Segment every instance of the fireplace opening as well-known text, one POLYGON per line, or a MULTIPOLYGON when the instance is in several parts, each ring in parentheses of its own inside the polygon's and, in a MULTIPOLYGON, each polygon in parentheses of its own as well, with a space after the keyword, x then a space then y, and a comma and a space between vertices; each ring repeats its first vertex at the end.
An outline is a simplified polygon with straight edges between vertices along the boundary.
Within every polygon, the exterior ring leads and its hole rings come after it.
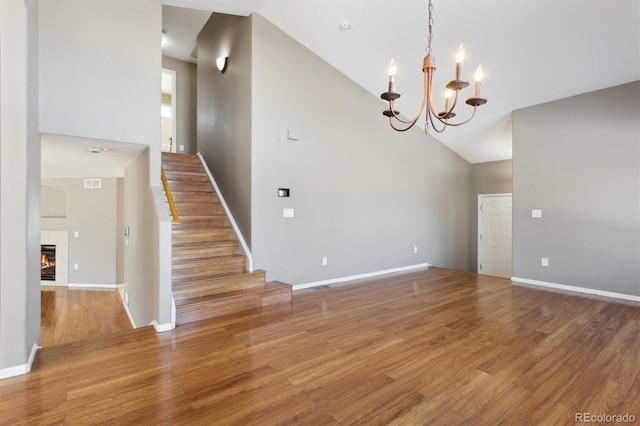
POLYGON ((41 245, 41 281, 56 281, 56 245, 41 245))

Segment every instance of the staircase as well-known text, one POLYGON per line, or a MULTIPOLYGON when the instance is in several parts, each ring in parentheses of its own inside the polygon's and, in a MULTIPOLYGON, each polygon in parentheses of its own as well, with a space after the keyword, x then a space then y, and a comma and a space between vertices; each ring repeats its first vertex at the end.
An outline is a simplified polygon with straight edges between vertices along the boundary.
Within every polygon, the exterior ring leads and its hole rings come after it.
POLYGON ((280 303, 291 302, 291 286, 277 282, 266 282, 264 271, 258 270, 251 272, 247 270, 247 258, 242 252, 239 242, 219 200, 197 155, 162 153, 162 164, 180 221, 173 225, 172 259, 173 293, 176 304, 176 324, 183 324, 280 303))

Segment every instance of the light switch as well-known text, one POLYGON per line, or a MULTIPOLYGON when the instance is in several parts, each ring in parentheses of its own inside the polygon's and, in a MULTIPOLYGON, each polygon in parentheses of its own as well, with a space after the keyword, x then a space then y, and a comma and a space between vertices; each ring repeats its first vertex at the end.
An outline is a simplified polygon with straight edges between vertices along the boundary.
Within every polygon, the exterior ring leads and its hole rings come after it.
POLYGON ((542 210, 540 209, 532 209, 531 213, 531 217, 534 218, 541 218, 542 216, 542 210))
POLYGON ((295 213, 293 208, 284 208, 283 211, 283 217, 288 218, 293 218, 295 213))
POLYGON ((74 231, 74 238, 79 238, 79 231, 74 231))

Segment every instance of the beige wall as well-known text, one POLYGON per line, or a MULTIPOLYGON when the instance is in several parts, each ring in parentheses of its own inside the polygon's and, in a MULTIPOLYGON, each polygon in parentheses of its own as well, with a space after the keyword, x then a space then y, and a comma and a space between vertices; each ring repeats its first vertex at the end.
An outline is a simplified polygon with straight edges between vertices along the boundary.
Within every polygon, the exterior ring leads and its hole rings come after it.
POLYGON ((514 111, 513 118, 513 191, 514 201, 513 230, 513 277, 547 283, 567 285, 640 297, 640 81, 627 84, 514 111), (531 218, 531 209, 542 209, 542 219, 531 218), (541 267, 541 256, 549 259, 549 267, 541 267))
POLYGON ((176 140, 174 144, 176 147, 176 152, 179 152, 179 146, 184 145, 184 153, 189 153, 193 154, 197 152, 197 65, 169 57, 163 55, 162 60, 162 67, 176 72, 176 127, 176 140))
POLYGON ((39 263, 40 245, 40 156, 38 90, 38 2, 29 0, 23 2, 0 1, 0 109, 3 115, 0 124, 0 378, 24 373, 30 370, 31 361, 40 338, 40 267, 39 263))
POLYGON ((471 199, 470 226, 470 248, 469 271, 477 272, 478 218, 478 195, 485 194, 501 194, 512 193, 512 179, 513 175, 512 170, 512 160, 503 160, 501 161, 473 164, 471 165, 471 199))
POLYGON ((259 15, 252 15, 252 103, 251 107, 252 143, 252 247, 256 266, 267 270, 269 278, 297 284, 302 284, 427 263, 466 271, 469 261, 470 164, 419 128, 405 133, 394 133, 381 113, 385 106, 382 102, 259 15), (278 187, 291 188, 291 198, 277 198, 278 187), (295 217, 287 220, 281 216, 285 207, 295 209, 295 217), (290 129, 299 135, 298 141, 286 137, 290 129), (322 259, 327 256, 328 266, 322 266, 322 259))
POLYGON ((252 113, 252 83, 251 22, 249 18, 213 13, 198 37, 198 66, 197 73, 198 95, 197 128, 197 149, 204 157, 223 194, 246 241, 251 246, 251 215, 252 135, 251 131, 252 113), (230 56, 226 72, 221 75, 214 62, 218 56, 230 56))
MULTIPOLYGON (((69 239, 69 284, 118 284, 116 273, 118 268, 117 255, 117 244, 118 183, 116 178, 102 178, 100 189, 84 189, 84 179, 42 179, 42 185, 63 192, 66 208, 65 218, 42 218, 42 231, 67 231, 69 239), (73 268, 76 262, 79 266, 77 271, 73 268), (74 232, 78 232, 78 238, 74 237, 74 232)), ((49 200, 42 198, 42 212, 49 211, 49 200)), ((43 193, 47 192, 46 188, 43 193)))

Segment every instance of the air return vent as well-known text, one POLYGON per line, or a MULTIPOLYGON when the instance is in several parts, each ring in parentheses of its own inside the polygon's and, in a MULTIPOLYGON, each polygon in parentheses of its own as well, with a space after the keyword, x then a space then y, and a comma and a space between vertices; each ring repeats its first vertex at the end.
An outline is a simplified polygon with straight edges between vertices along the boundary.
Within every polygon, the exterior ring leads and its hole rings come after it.
POLYGON ((100 189, 101 187, 101 179, 84 179, 84 188, 87 189, 100 189))

